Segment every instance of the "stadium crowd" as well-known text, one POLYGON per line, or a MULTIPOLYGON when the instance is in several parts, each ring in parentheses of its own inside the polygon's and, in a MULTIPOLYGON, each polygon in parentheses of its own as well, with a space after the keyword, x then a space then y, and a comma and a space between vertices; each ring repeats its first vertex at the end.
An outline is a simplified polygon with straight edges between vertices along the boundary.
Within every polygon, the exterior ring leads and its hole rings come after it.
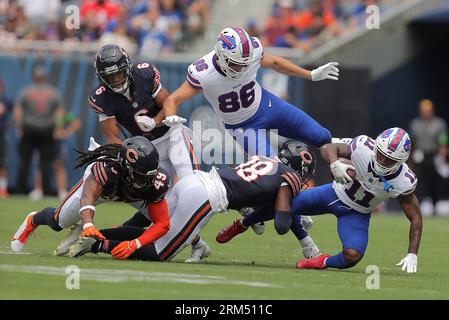
POLYGON ((0 42, 13 44, 17 39, 35 40, 62 41, 66 43, 87 43, 98 42, 102 45, 108 43, 117 43, 132 53, 136 53, 136 48, 142 52, 149 53, 153 56, 162 52, 173 51, 182 51, 190 40, 203 32, 209 18, 209 0, 76 0, 69 1, 61 0, 0 0, 0 42), (65 12, 69 5, 78 5, 80 16, 80 28, 72 28, 66 23, 71 11, 65 12))
POLYGON ((273 5, 271 13, 265 22, 264 26, 258 26, 255 20, 249 20, 247 28, 252 35, 258 35, 266 46, 289 48, 296 48, 308 52, 317 47, 330 40, 343 35, 359 26, 364 24, 367 16, 366 8, 371 5, 377 5, 381 13, 387 10, 393 5, 398 3, 402 0, 276 0, 273 5))

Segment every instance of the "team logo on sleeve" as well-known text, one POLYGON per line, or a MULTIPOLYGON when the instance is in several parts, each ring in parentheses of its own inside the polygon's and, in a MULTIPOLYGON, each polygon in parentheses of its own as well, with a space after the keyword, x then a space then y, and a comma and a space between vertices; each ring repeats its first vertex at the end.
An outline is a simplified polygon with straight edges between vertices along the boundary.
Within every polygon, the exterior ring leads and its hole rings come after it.
POLYGON ((129 148, 126 152, 126 156, 127 160, 131 163, 135 163, 137 161, 138 157, 138 156, 137 152, 133 149, 129 148))
POLYGON ((222 42, 222 47, 225 49, 232 50, 236 48, 237 46, 235 39, 232 37, 221 34, 220 33, 219 38, 222 42))

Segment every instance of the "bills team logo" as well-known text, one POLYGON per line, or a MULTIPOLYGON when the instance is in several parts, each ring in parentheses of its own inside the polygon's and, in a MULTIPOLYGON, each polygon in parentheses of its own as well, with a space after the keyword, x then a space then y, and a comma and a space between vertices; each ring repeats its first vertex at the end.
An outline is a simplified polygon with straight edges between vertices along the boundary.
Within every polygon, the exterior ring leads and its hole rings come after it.
POLYGON ((404 144, 404 149, 407 153, 410 152, 411 148, 411 140, 409 139, 407 139, 404 144))
POLYGON ((129 148, 126 152, 126 156, 127 160, 131 163, 135 163, 137 161, 138 157, 138 156, 137 152, 133 149, 129 148))
POLYGON ((222 42, 222 47, 225 49, 232 50, 236 48, 237 46, 235 39, 232 37, 221 34, 220 33, 219 38, 222 42))
POLYGON ((381 135, 381 138, 385 138, 384 139, 389 137, 391 135, 392 131, 391 129, 389 129, 385 130, 381 135))

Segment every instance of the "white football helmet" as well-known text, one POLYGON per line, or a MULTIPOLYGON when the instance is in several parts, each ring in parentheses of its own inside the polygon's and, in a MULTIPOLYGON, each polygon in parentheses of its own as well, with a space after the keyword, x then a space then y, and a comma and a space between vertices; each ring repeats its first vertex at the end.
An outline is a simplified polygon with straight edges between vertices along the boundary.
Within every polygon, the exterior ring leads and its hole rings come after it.
POLYGON ((383 176, 391 174, 397 171, 404 162, 408 160, 410 154, 411 142, 409 135, 406 131, 397 127, 385 129, 376 139, 372 158, 373 164, 373 169, 376 174, 383 176))
POLYGON ((241 79, 244 75, 253 61, 254 53, 254 48, 252 39, 244 29, 240 28, 226 28, 221 31, 216 42, 215 49, 218 59, 218 64, 225 74, 229 77, 236 80, 241 79))

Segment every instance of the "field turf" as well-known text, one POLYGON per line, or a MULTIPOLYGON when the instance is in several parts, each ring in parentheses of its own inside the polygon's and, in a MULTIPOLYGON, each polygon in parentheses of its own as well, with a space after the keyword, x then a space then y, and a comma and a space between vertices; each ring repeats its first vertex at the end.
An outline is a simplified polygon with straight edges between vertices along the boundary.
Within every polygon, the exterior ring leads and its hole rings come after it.
MULTIPOLYGON (((2 287, 0 299, 211 299, 215 300, 238 299, 449 299, 449 260, 448 249, 449 219, 425 218, 417 274, 407 274, 394 265, 407 253, 409 221, 401 214, 375 215, 371 220, 369 245, 365 257, 356 267, 346 270, 305 271, 295 269, 295 263, 303 255, 297 251, 299 245, 291 233, 282 237, 276 235, 272 223, 268 223, 265 234, 259 237, 250 230, 224 246, 214 242, 217 231, 237 217, 236 213, 215 216, 201 234, 211 247, 213 251, 207 262, 199 265, 190 265, 182 262, 190 253, 189 247, 170 263, 126 261, 117 261, 106 255, 87 255, 79 259, 52 256, 52 251, 68 231, 57 233, 46 227, 40 227, 25 248, 23 254, 12 254, 9 249, 10 239, 28 212, 48 206, 57 206, 57 200, 52 197, 36 203, 19 196, 0 201, 0 282, 2 287), (80 290, 67 290, 65 268, 70 265, 81 267, 80 290), (380 269, 380 290, 368 290, 365 285, 368 275, 365 271, 368 265, 377 265, 380 269)), ((330 215, 316 217, 311 234, 323 252, 332 254, 341 250, 336 228, 336 219, 330 215)), ((126 204, 114 204, 99 205, 95 219, 97 227, 106 227, 119 224, 135 212, 126 204)))

